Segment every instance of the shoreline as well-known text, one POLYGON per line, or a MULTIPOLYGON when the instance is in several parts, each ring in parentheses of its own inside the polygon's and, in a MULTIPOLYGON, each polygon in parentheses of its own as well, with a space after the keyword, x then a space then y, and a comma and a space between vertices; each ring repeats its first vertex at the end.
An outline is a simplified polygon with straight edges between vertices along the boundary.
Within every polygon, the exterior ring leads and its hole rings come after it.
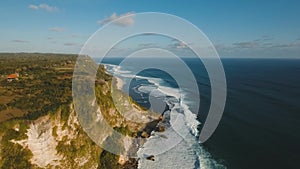
POLYGON ((121 92, 124 85, 124 83, 122 79, 116 76, 114 76, 116 79, 116 85, 117 89, 121 90, 121 92))
MULTIPOLYGON (((135 138, 135 140, 131 142, 129 147, 125 154, 121 155, 118 160, 120 165, 120 161, 124 162, 125 163, 121 164, 122 168, 126 168, 130 169, 134 168, 138 168, 139 161, 140 157, 139 158, 137 154, 141 147, 145 144, 147 140, 151 135, 153 131, 158 131, 159 129, 159 125, 162 121, 164 119, 163 116, 164 111, 160 113, 155 114, 157 115, 152 115, 148 114, 147 116, 149 116, 151 120, 146 121, 142 122, 144 123, 142 128, 134 132, 136 134, 131 138, 135 138)), ((124 85, 124 81, 119 77, 115 76, 113 76, 114 80, 113 84, 117 90, 119 90, 123 93, 122 89, 124 85)), ((132 103, 133 108, 140 109, 136 107, 134 105, 138 103, 132 103)), ((141 111, 143 110, 138 110, 141 111)))
MULTIPOLYGON (((152 154, 146 154, 142 157, 139 156, 138 153, 150 137, 154 135, 153 131, 157 133, 165 131, 166 123, 169 123, 168 122, 165 117, 165 112, 167 111, 171 111, 171 107, 167 104, 164 111, 160 112, 155 115, 150 115, 150 121, 144 123, 143 127, 135 132, 135 136, 132 137, 136 139, 135 140, 131 142, 129 147, 125 153, 119 157, 119 161, 123 161, 125 163, 121 164, 122 168, 138 168, 140 159, 146 159, 148 160, 155 161, 155 156, 152 154)), ((113 76, 114 80, 114 85, 116 89, 121 91, 124 92, 122 90, 124 86, 125 85, 123 80, 119 77, 115 76, 113 76)))

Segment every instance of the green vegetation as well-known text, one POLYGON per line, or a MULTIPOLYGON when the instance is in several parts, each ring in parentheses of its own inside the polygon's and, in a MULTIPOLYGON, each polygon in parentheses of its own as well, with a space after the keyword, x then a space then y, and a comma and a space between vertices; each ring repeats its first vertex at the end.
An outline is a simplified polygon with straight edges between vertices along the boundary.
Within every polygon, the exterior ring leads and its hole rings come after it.
POLYGON ((130 130, 128 126, 124 126, 126 127, 115 127, 114 130, 123 135, 126 135, 131 137, 135 137, 136 133, 137 132, 132 132, 134 131, 130 130))
POLYGON ((0 113, 2 110, 6 110, 6 106, 4 104, 0 104, 0 113))
POLYGON ((138 109, 143 111, 147 111, 148 109, 144 107, 139 104, 130 96, 129 95, 129 100, 131 105, 133 105, 138 109))
POLYGON ((24 133, 26 132, 28 125, 26 121, 15 120, 11 120, 11 121, 5 123, 1 125, 0 126, 0 139, 1 137, 0 150, 1 157, 0 164, 0 168, 13 168, 11 169, 20 168, 31 168, 35 167, 29 162, 29 160, 32 156, 32 154, 28 149, 24 149, 21 145, 12 143, 11 140, 19 140, 24 139, 27 137, 24 133), (17 131, 13 128, 18 128, 19 131, 17 131))
MULTIPOLYGON (((53 137, 58 138, 61 130, 68 131, 72 131, 72 138, 68 134, 61 139, 57 139, 57 143, 56 150, 59 156, 63 157, 60 168, 90 168, 95 167, 97 163, 99 168, 107 168, 112 169, 125 168, 118 163, 119 156, 103 150, 91 140, 79 125, 75 124, 68 124, 71 113, 72 97, 72 83, 73 71, 77 56, 75 55, 51 54, 41 54, 37 53, 31 54, 24 53, 14 54, 1 54, 0 55, 0 168, 38 168, 38 166, 32 164, 30 160, 33 156, 32 152, 26 147, 14 142, 27 139, 27 130, 31 124, 36 123, 38 118, 49 114, 53 123, 58 119, 62 127, 56 126, 51 127, 53 137), (16 72, 20 75, 18 80, 7 81, 6 76, 16 72), (73 161, 89 159, 81 166, 76 166, 79 164, 73 161)), ((123 152, 124 148, 120 134, 135 137, 137 136, 137 129, 139 124, 131 124, 124 119, 123 115, 118 112, 115 106, 111 95, 111 91, 116 89, 111 88, 113 77, 105 72, 104 66, 99 66, 95 83, 95 90, 97 101, 103 117, 119 134, 115 134, 109 135, 104 142, 104 146, 114 147, 117 152, 123 152)), ((140 106, 129 96, 118 90, 116 90, 114 98, 118 98, 122 106, 119 110, 124 110, 129 111, 132 105, 138 110, 142 111, 147 110, 140 106)), ((39 129, 39 137, 49 128, 45 127, 45 129, 39 129)), ((95 121, 94 117, 90 117, 86 121, 91 123, 95 121)))
POLYGON ((95 163, 99 163, 100 161, 99 157, 102 151, 102 149, 98 146, 91 140, 85 134, 82 130, 78 130, 79 134, 78 134, 76 139, 72 140, 67 140, 69 139, 65 136, 62 141, 59 141, 57 146, 56 148, 58 153, 64 156, 63 166, 67 168, 79 168, 74 162, 74 157, 81 158, 87 158, 90 160, 89 161, 85 163, 84 168, 92 168, 93 164, 95 163))
POLYGON ((76 59, 76 55, 67 55, 45 54, 30 54, 23 53, 19 54, 0 54, 0 106, 0 122, 12 118, 21 117, 25 115, 27 119, 34 120, 41 116, 46 114, 50 111, 56 111, 61 104, 68 104, 72 102, 71 91, 71 87, 73 70, 76 59), (5 79, 8 75, 16 72, 20 74, 19 80, 14 80, 9 82, 5 79), (3 106, 7 107, 10 110, 21 110, 19 114, 15 113, 8 114, 10 111, 3 112, 3 106))
POLYGON ((54 138, 55 136, 55 139, 58 135, 57 134, 57 128, 59 127, 55 126, 54 126, 52 130, 52 134, 54 138))
POLYGON ((9 148, 2 149, 2 156, 6 156, 0 162, 0 168, 9 168, 13 169, 20 168, 33 168, 33 166, 29 161, 32 155, 30 151, 26 149, 23 149, 20 145, 12 143, 8 141, 2 141, 2 145, 4 142, 5 146, 8 146, 9 148))
POLYGON ((121 166, 117 163, 115 162, 118 161, 118 160, 119 157, 109 152, 105 151, 103 151, 100 157, 101 160, 98 166, 98 169, 118 169, 122 167, 123 166, 121 166))

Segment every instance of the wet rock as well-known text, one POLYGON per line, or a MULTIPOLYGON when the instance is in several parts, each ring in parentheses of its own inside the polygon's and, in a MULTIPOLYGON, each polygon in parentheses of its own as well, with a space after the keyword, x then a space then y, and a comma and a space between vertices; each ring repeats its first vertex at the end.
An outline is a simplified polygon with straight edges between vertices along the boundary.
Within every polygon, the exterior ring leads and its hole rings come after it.
POLYGON ((143 131, 141 135, 143 138, 148 138, 149 136, 149 134, 145 131, 143 131))
POLYGON ((163 124, 159 124, 156 129, 157 132, 164 132, 165 130, 165 126, 163 124))
POLYGON ((149 155, 151 156, 146 157, 147 160, 155 161, 154 155, 149 155))

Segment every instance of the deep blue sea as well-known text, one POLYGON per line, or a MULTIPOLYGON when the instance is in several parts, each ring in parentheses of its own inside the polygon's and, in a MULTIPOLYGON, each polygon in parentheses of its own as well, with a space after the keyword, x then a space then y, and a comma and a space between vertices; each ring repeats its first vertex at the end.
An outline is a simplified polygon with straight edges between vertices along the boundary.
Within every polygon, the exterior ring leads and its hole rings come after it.
MULTIPOLYGON (((135 70, 135 66, 122 67, 118 66, 122 60, 121 58, 107 58, 101 62, 105 64, 109 72, 114 73, 124 81, 124 85, 128 85, 130 90, 129 93, 134 99, 145 107, 149 107, 149 94, 152 89, 157 89, 169 97, 165 101, 171 105, 175 105, 180 102, 184 103, 176 106, 183 106, 181 109, 177 107, 176 111, 182 114, 186 119, 185 123, 189 129, 190 135, 187 135, 187 143, 183 143, 178 145, 172 150, 159 156, 155 162, 149 161, 140 161, 140 168, 150 165, 155 168, 156 163, 161 168, 218 168, 241 169, 281 169, 290 168, 298 169, 300 158, 300 59, 222 59, 223 66, 225 71, 227 84, 227 97, 224 114, 217 129, 210 139, 201 145, 197 145, 197 132, 200 132, 210 106, 211 92, 211 87, 207 73, 202 63, 199 59, 183 59, 193 73, 198 83, 200 95, 200 110, 196 113, 194 98, 195 89, 184 89, 179 91, 176 80, 167 73, 156 69, 148 69, 141 72, 136 75, 131 74, 135 70), (196 115, 193 120, 190 112, 196 115), (125 80, 134 77, 132 81, 125 80), (184 146, 191 146, 183 149, 184 146)), ((153 59, 137 59, 132 65, 140 66, 142 62, 152 62, 153 59)), ((172 67, 172 61, 161 59, 160 61, 166 63, 166 66, 172 67)), ((149 141, 146 147, 156 146, 149 141)), ((173 67, 175 69, 180 71, 179 67, 173 67)), ((184 75, 181 78, 188 80, 184 75)))

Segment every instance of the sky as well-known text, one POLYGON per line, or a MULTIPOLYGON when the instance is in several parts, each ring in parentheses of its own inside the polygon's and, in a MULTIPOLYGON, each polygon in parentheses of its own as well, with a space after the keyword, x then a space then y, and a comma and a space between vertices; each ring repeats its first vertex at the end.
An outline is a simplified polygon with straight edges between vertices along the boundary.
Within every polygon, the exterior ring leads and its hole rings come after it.
MULTIPOLYGON (((150 1, 142 0, 131 1, 97 0, 21 0, 6 0, 0 2, 0 19, 2 22, 0 28, 0 52, 34 52, 57 53, 72 53, 76 54, 80 52, 82 47, 93 33, 114 19, 118 19, 121 16, 133 16, 117 22, 114 26, 124 27, 135 27, 137 21, 135 15, 142 12, 159 12, 171 14, 185 19, 200 29, 210 40, 217 50, 221 57, 291 58, 300 58, 300 1, 296 0, 242 0, 233 0, 221 1, 209 0, 205 1, 201 0, 182 1, 176 0, 154 0, 150 1)), ((149 41, 156 46, 175 46, 178 50, 183 45, 179 42, 163 40, 159 38, 155 41, 149 41)), ((133 48, 132 43, 128 43, 126 47, 123 48, 133 48)), ((141 41, 146 41, 150 39, 146 38, 141 41)), ((144 20, 145 23, 149 21, 144 20)))

